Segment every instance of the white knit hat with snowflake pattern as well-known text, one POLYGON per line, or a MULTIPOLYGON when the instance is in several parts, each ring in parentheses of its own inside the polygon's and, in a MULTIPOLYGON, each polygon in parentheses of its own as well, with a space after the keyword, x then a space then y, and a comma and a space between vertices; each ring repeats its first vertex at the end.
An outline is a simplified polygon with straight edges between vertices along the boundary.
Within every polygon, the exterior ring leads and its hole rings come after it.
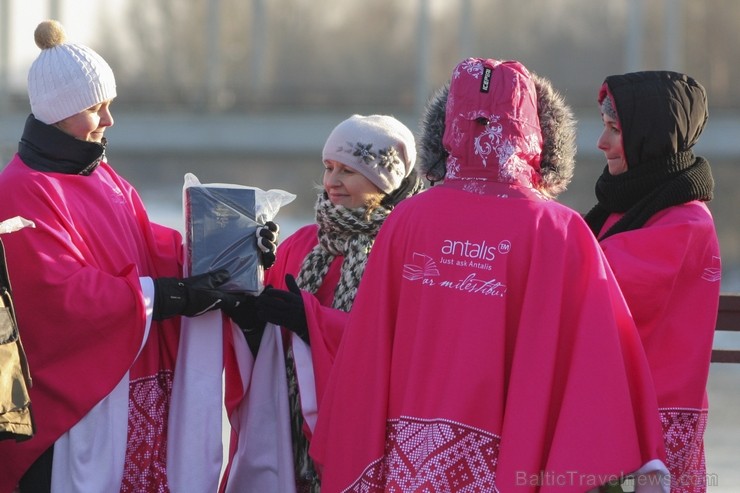
POLYGON ((323 161, 334 160, 359 172, 385 193, 390 193, 400 186, 403 180, 412 171, 416 158, 416 149, 414 136, 406 126, 394 117, 386 115, 373 115, 365 116, 356 114, 337 125, 328 137, 323 149, 322 156, 323 161))

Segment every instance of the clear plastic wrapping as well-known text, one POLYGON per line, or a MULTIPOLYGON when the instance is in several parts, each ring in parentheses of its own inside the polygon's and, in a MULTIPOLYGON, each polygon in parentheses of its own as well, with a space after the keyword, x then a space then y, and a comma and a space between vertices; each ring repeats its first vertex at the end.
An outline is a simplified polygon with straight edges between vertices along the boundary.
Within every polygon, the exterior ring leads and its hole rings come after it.
POLYGON ((264 270, 261 263, 261 252, 258 247, 256 234, 259 227, 274 219, 280 208, 294 200, 296 195, 282 190, 265 191, 258 188, 224 183, 201 184, 195 175, 187 173, 183 189, 183 209, 185 218, 186 264, 188 275, 195 275, 223 268, 230 272, 231 278, 220 288, 230 291, 257 294, 263 290, 264 270))

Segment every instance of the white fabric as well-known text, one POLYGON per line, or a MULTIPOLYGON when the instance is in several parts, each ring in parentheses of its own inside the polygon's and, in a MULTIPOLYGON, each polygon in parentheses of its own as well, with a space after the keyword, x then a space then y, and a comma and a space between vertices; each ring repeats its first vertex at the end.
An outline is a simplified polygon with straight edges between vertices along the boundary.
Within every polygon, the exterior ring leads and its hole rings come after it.
POLYGON ((659 460, 652 460, 644 465, 633 474, 635 487, 635 493, 669 493, 671 481, 670 474, 665 464, 659 460))
POLYGON ((247 395, 238 408, 235 427, 239 430, 238 446, 226 487, 226 493, 261 493, 268 492, 295 493, 295 481, 294 477, 287 384, 280 327, 268 324, 265 330, 253 369, 247 395))
POLYGON ((154 280, 150 277, 141 277, 139 278, 145 303, 145 310, 147 318, 145 331, 140 350, 142 349, 148 337, 151 326, 155 293, 154 290, 154 280))
POLYGON ((174 377, 168 426, 168 442, 167 461, 168 481, 171 493, 212 492, 217 491, 223 461, 222 418, 223 388, 222 384, 223 364, 223 348, 222 315, 220 311, 212 311, 195 318, 182 317, 177 364, 174 377))
POLYGON ((313 365, 310 347, 294 333, 292 333, 292 344, 300 397, 302 413, 305 422, 313 434, 317 418, 317 403, 316 388, 313 365))
POLYGON ((35 228, 35 223, 20 216, 16 216, 0 222, 0 234, 6 234, 15 232, 22 229, 26 227, 30 227, 35 228))
POLYGON ((110 394, 100 402, 79 422, 55 442, 53 456, 51 493, 81 493, 118 492, 121 487, 125 459, 127 436, 129 389, 129 377, 128 372, 110 394))
MULTIPOLYGON (((129 394, 129 377, 128 372, 109 395, 99 403, 73 427, 55 442, 52 466, 51 493, 74 493, 120 491, 125 458, 127 438, 129 394)), ((148 338, 151 326, 151 316, 154 294, 154 287, 152 279, 148 277, 141 277, 140 282, 145 301, 147 314, 146 325, 140 347, 140 351, 148 338)))

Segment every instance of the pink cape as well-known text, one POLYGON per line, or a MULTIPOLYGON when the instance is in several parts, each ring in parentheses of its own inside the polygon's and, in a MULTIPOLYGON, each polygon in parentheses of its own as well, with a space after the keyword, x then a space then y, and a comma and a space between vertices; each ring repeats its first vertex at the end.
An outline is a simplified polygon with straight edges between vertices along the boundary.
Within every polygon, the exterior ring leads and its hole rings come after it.
POLYGON ((37 172, 30 169, 16 156, 0 174, 0 218, 20 215, 35 222, 36 228, 27 228, 7 237, 5 245, 17 316, 33 379, 30 395, 38 433, 30 440, 18 443, 7 441, 0 442, 0 492, 10 492, 33 461, 84 416, 114 388, 128 372, 130 376, 129 432, 123 488, 136 488, 143 480, 155 485, 166 485, 166 421, 179 333, 179 321, 154 324, 142 349, 146 320, 145 305, 139 277, 180 276, 181 237, 176 231, 150 223, 140 198, 134 189, 104 162, 89 176, 37 172))
MULTIPOLYGON (((706 491, 706 472, 703 437, 707 422, 708 403, 706 389, 720 290, 721 266, 718 240, 711 214, 704 203, 696 201, 660 211, 640 229, 616 234, 604 240, 601 245, 632 313, 643 343, 653 377, 664 430, 668 467, 672 477, 674 492, 689 493, 706 491)), ((615 214, 608 219, 601 231, 606 231, 620 216, 615 214)))
POLYGON ((638 335, 615 280, 591 232, 577 213, 557 203, 543 200, 524 188, 488 182, 475 194, 440 185, 399 204, 380 230, 351 313, 322 403, 310 451, 322 474, 322 492, 355 491, 533 491, 582 492, 645 466, 663 472, 664 449, 654 390, 638 335))

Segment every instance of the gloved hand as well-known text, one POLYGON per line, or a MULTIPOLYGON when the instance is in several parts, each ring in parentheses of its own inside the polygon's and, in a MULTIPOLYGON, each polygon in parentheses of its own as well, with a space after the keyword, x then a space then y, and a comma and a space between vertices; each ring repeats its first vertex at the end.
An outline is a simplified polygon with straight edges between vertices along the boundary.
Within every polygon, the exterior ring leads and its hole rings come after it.
POLYGON ((267 221, 264 225, 258 228, 256 232, 257 240, 257 245, 262 253, 261 262, 264 268, 267 269, 273 265, 276 259, 275 253, 277 246, 277 242, 279 231, 279 226, 275 223, 271 221, 267 221))
POLYGON ((257 314, 256 303, 256 297, 252 296, 247 296, 243 302, 234 307, 225 308, 223 311, 239 326, 254 357, 256 357, 264 330, 266 325, 266 321, 259 318, 257 314))
POLYGON ((284 278, 289 291, 277 289, 267 286, 256 300, 257 317, 266 321, 286 328, 295 333, 309 345, 308 329, 304 305, 301 293, 293 276, 289 274, 284 278))
POLYGON ((230 278, 229 272, 225 269, 214 271, 182 279, 171 277, 166 277, 154 279, 154 286, 153 319, 159 321, 178 315, 182 315, 190 317, 200 315, 211 310, 233 307, 245 300, 246 295, 242 294, 224 292, 216 289, 230 278))

